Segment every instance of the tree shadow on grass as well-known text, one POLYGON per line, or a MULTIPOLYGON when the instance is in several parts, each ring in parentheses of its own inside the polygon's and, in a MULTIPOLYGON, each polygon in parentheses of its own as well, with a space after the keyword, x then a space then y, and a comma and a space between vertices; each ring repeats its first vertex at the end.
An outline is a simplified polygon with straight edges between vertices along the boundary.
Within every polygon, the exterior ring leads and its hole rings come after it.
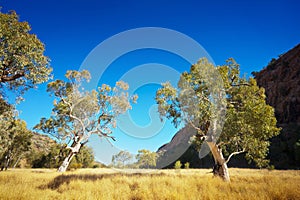
POLYGON ((46 185, 39 186, 39 189, 50 189, 55 190, 65 183, 68 184, 70 184, 70 182, 75 180, 90 181, 95 181, 107 178, 126 177, 134 177, 138 178, 142 176, 154 177, 163 175, 167 175, 163 173, 155 174, 135 173, 113 173, 111 174, 78 174, 64 175, 60 175, 54 178, 51 182, 46 185))

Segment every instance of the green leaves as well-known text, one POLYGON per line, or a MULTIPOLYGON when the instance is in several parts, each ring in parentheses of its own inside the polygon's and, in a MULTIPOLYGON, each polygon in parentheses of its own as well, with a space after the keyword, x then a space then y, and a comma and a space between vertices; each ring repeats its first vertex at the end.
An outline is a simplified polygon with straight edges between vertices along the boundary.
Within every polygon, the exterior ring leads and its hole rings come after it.
POLYGON ((12 163, 16 162, 30 149, 32 133, 27 128, 25 122, 17 118, 14 112, 14 108, 8 104, 4 100, 0 99, 0 108, 1 112, 0 117, 0 164, 2 169, 5 168, 10 167, 12 163))
POLYGON ((44 55, 44 44, 33 34, 29 33, 31 28, 27 22, 19 22, 19 16, 13 11, 7 14, 5 14, 0 12, 0 81, 0 87, 4 87, 17 93, 17 95, 21 95, 30 88, 36 87, 36 85, 49 80, 52 69, 49 65, 49 58, 44 55))
POLYGON ((68 137, 72 141, 76 139, 77 142, 83 143, 87 142, 90 135, 95 133, 101 137, 115 139, 110 134, 112 133, 112 129, 116 127, 116 117, 132 108, 130 103, 135 101, 137 97, 135 96, 130 96, 127 91, 129 88, 128 84, 123 82, 117 82, 115 87, 104 84, 96 90, 88 91, 84 91, 81 86, 84 81, 89 81, 90 77, 90 73, 86 70, 80 71, 71 70, 73 71, 67 71, 65 76, 68 80, 56 80, 49 83, 47 89, 48 92, 55 97, 55 98, 52 116, 48 119, 42 118, 39 124, 35 126, 35 128, 52 135, 63 141, 68 137))
POLYGON ((144 149, 140 150, 139 149, 137 156, 136 154, 137 164, 140 168, 152 168, 156 166, 156 161, 158 156, 156 152, 152 152, 148 150, 144 149))

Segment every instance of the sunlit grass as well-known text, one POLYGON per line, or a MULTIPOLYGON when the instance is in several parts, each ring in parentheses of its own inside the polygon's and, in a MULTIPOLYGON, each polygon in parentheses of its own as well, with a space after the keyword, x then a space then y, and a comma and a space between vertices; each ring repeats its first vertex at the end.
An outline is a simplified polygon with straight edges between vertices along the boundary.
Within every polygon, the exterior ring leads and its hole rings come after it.
POLYGON ((300 199, 300 171, 276 171, 245 169, 230 169, 231 177, 231 183, 227 183, 217 178, 213 178, 210 169, 168 170, 128 170, 100 169, 85 169, 69 172, 63 174, 59 173, 54 170, 38 169, 34 170, 30 169, 25 170, 19 169, 0 173, 0 199, 92 199, 133 199, 131 200, 148 199, 232 199, 300 199))

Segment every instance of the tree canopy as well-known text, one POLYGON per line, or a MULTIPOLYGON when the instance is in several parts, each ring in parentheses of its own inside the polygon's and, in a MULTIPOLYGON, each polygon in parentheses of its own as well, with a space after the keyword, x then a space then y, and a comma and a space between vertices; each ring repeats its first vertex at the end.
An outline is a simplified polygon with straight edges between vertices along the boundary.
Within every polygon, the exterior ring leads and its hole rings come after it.
POLYGON ((150 150, 142 149, 143 150, 139 150, 137 156, 136 154, 137 164, 140 168, 151 168, 156 167, 157 153, 155 152, 151 152, 150 150))
POLYGON ((125 167, 127 163, 128 165, 131 159, 132 160, 133 157, 131 153, 127 151, 120 151, 119 153, 112 156, 112 162, 113 166, 118 167, 125 167))
POLYGON ((1 96, 4 97, 4 90, 11 90, 17 93, 17 95, 21 95, 25 91, 36 86, 38 84, 46 81, 50 78, 50 74, 52 70, 49 64, 49 58, 44 55, 45 48, 43 43, 39 40, 35 34, 30 33, 30 25, 26 22, 20 22, 17 14, 13 10, 7 14, 0 12, 0 80, 1 96))
POLYGON ((19 161, 25 154, 30 148, 32 133, 27 129, 25 121, 16 118, 14 107, 10 105, 2 99, 0 97, 0 109, 2 112, 0 115, 0 162, 1 170, 6 169, 12 165, 16 165, 19 161))

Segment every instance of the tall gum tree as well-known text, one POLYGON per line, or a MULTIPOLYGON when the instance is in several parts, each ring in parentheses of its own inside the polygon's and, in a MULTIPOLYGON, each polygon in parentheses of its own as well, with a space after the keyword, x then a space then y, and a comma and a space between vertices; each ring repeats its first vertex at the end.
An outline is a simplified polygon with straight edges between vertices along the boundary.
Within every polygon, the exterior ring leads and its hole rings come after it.
POLYGON ((196 129, 198 133, 191 139, 199 146, 203 144, 208 146, 213 156, 215 163, 213 170, 214 175, 221 177, 226 181, 230 181, 227 164, 233 156, 241 153, 245 154, 245 158, 250 162, 254 161, 259 168, 265 166, 269 163, 266 158, 270 144, 269 139, 279 134, 280 129, 276 127, 276 119, 274 116, 274 109, 270 106, 266 104, 264 89, 257 86, 255 79, 251 78, 240 77, 239 65, 232 59, 228 59, 225 65, 216 67, 216 68, 204 58, 199 60, 196 64, 192 65, 189 72, 182 73, 176 89, 169 83, 164 83, 161 88, 157 91, 156 98, 160 115, 172 120, 173 124, 177 127, 181 122, 196 129), (211 74, 217 72, 221 79, 219 83, 211 74))
POLYGON ((68 144, 66 148, 69 149, 69 153, 57 171, 63 172, 66 171, 73 157, 80 151, 81 147, 87 143, 89 138, 93 134, 97 134, 100 138, 113 139, 115 138, 111 135, 112 129, 116 127, 116 118, 121 114, 132 108, 131 107, 131 102, 136 102, 137 96, 129 96, 127 91, 129 87, 127 83, 121 81, 116 83, 115 87, 104 84, 96 90, 88 91, 84 91, 82 88, 82 82, 90 80, 90 74, 87 70, 79 71, 71 70, 73 71, 67 71, 66 76, 67 81, 60 80, 56 80, 48 84, 47 91, 55 97, 52 115, 48 119, 44 118, 41 119, 39 124, 34 127, 55 137, 59 140, 68 144))

